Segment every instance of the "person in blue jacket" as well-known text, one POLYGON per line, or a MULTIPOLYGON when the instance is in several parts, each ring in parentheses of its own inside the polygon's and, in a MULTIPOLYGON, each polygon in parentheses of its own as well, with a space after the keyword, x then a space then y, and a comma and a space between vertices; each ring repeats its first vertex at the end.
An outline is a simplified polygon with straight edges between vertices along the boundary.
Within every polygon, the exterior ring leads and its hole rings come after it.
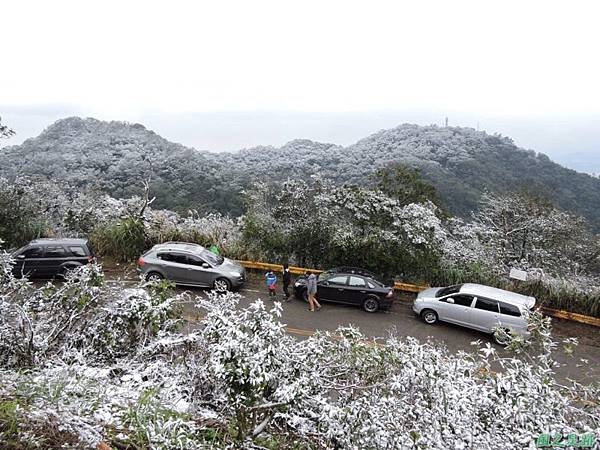
POLYGON ((273 272, 271 269, 266 275, 266 284, 269 291, 269 297, 275 297, 276 295, 276 287, 277 277, 273 272))

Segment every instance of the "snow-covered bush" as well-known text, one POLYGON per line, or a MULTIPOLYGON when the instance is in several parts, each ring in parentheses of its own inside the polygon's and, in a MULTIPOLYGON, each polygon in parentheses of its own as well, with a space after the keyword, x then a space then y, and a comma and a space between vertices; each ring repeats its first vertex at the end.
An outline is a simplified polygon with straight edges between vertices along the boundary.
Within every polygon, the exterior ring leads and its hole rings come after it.
MULTIPOLYGON (((178 323, 173 318, 179 298, 165 294, 166 285, 150 285, 145 289, 135 289, 125 290, 120 286, 105 285, 100 267, 94 264, 74 269, 61 286, 49 283, 38 289, 20 284, 11 276, 6 278, 0 293, 0 364, 9 367, 29 367, 42 364, 48 359, 56 357, 66 361, 76 361, 82 358, 89 360, 108 361, 133 352, 139 347, 144 345, 161 330, 174 330, 178 323)), ((7 259, 7 254, 0 254, 0 262, 7 259)))
POLYGON ((389 276, 422 277, 421 271, 429 264, 435 265, 440 246, 446 236, 441 221, 437 216, 437 207, 431 202, 403 205, 400 201, 390 197, 379 190, 347 185, 337 186, 326 180, 315 177, 310 183, 302 181, 289 181, 280 185, 257 184, 247 194, 248 212, 243 221, 244 241, 257 257, 275 261, 290 261, 305 267, 326 267, 334 265, 353 265, 364 266, 389 276))
POLYGON ((501 356, 488 344, 475 353, 451 353, 439 343, 426 343, 390 336, 385 340, 372 341, 352 327, 297 340, 285 333, 278 303, 269 311, 260 300, 242 308, 237 294, 208 294, 206 299, 172 298, 164 286, 144 285, 134 289, 104 286, 97 268, 92 267, 58 288, 25 286, 16 290, 9 279, 2 286, 2 318, 12 303, 20 306, 31 323, 3 321, 0 336, 26 348, 33 335, 33 358, 27 360, 28 370, 21 370, 15 354, 0 361, 0 443, 41 448, 57 447, 96 449, 102 441, 110 448, 154 448, 159 449, 240 448, 407 449, 422 448, 533 449, 539 433, 600 433, 600 393, 597 386, 564 385, 555 380, 553 353, 558 345, 551 340, 550 321, 534 313, 530 320, 533 341, 514 340, 510 347, 518 354, 501 356), (193 301, 206 313, 195 330, 182 335, 174 330, 169 311, 177 300, 193 301), (32 330, 32 334, 19 335, 21 329, 32 330), (96 340, 105 329, 109 335, 96 340))

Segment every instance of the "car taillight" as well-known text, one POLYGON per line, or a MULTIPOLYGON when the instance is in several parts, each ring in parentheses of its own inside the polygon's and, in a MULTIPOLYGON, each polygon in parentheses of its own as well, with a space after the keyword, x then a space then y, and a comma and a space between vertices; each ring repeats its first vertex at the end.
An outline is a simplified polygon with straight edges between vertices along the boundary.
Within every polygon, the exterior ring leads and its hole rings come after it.
POLYGON ((145 262, 142 257, 140 257, 137 262, 139 266, 144 266, 145 262))

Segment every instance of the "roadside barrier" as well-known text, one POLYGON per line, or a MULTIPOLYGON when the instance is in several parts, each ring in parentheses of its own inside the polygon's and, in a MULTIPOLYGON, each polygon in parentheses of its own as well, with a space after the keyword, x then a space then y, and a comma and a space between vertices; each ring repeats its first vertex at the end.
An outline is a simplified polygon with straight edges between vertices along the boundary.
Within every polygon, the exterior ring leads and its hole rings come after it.
POLYGON ((600 327, 600 318, 593 317, 561 310, 554 309, 545 307, 541 307, 541 310, 547 315, 558 318, 574 321, 598 327, 600 327))
MULTIPOLYGON (((542 311, 547 315, 552 317, 569 320, 594 326, 600 327, 600 318, 593 317, 561 310, 551 309, 553 308, 541 307, 542 311)), ((283 271, 283 265, 251 261, 237 260, 242 266, 249 269, 283 271)), ((409 283, 395 282, 394 289, 403 292, 418 293, 428 288, 430 286, 407 284, 409 283)), ((322 270, 305 268, 294 266, 289 266, 290 272, 297 275, 303 275, 309 270, 316 274, 322 273, 322 270)))

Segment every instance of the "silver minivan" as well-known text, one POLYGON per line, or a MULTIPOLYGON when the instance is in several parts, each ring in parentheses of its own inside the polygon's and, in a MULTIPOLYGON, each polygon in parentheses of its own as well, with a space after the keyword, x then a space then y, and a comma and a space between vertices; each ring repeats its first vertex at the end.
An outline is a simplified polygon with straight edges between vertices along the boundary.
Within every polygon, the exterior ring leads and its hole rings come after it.
POLYGON ((419 293, 413 305, 413 311, 418 315, 428 324, 434 324, 439 321, 444 321, 492 334, 495 342, 503 346, 507 343, 500 334, 494 333, 494 328, 499 327, 527 336, 527 314, 535 305, 535 298, 500 289, 473 283, 467 283, 441 288, 430 288, 419 293))
POLYGON ((167 242, 156 245, 138 259, 138 270, 150 281, 158 281, 162 279, 167 279, 179 285, 206 287, 221 291, 240 288, 246 280, 246 271, 239 263, 215 254, 198 244, 181 242, 167 242))

